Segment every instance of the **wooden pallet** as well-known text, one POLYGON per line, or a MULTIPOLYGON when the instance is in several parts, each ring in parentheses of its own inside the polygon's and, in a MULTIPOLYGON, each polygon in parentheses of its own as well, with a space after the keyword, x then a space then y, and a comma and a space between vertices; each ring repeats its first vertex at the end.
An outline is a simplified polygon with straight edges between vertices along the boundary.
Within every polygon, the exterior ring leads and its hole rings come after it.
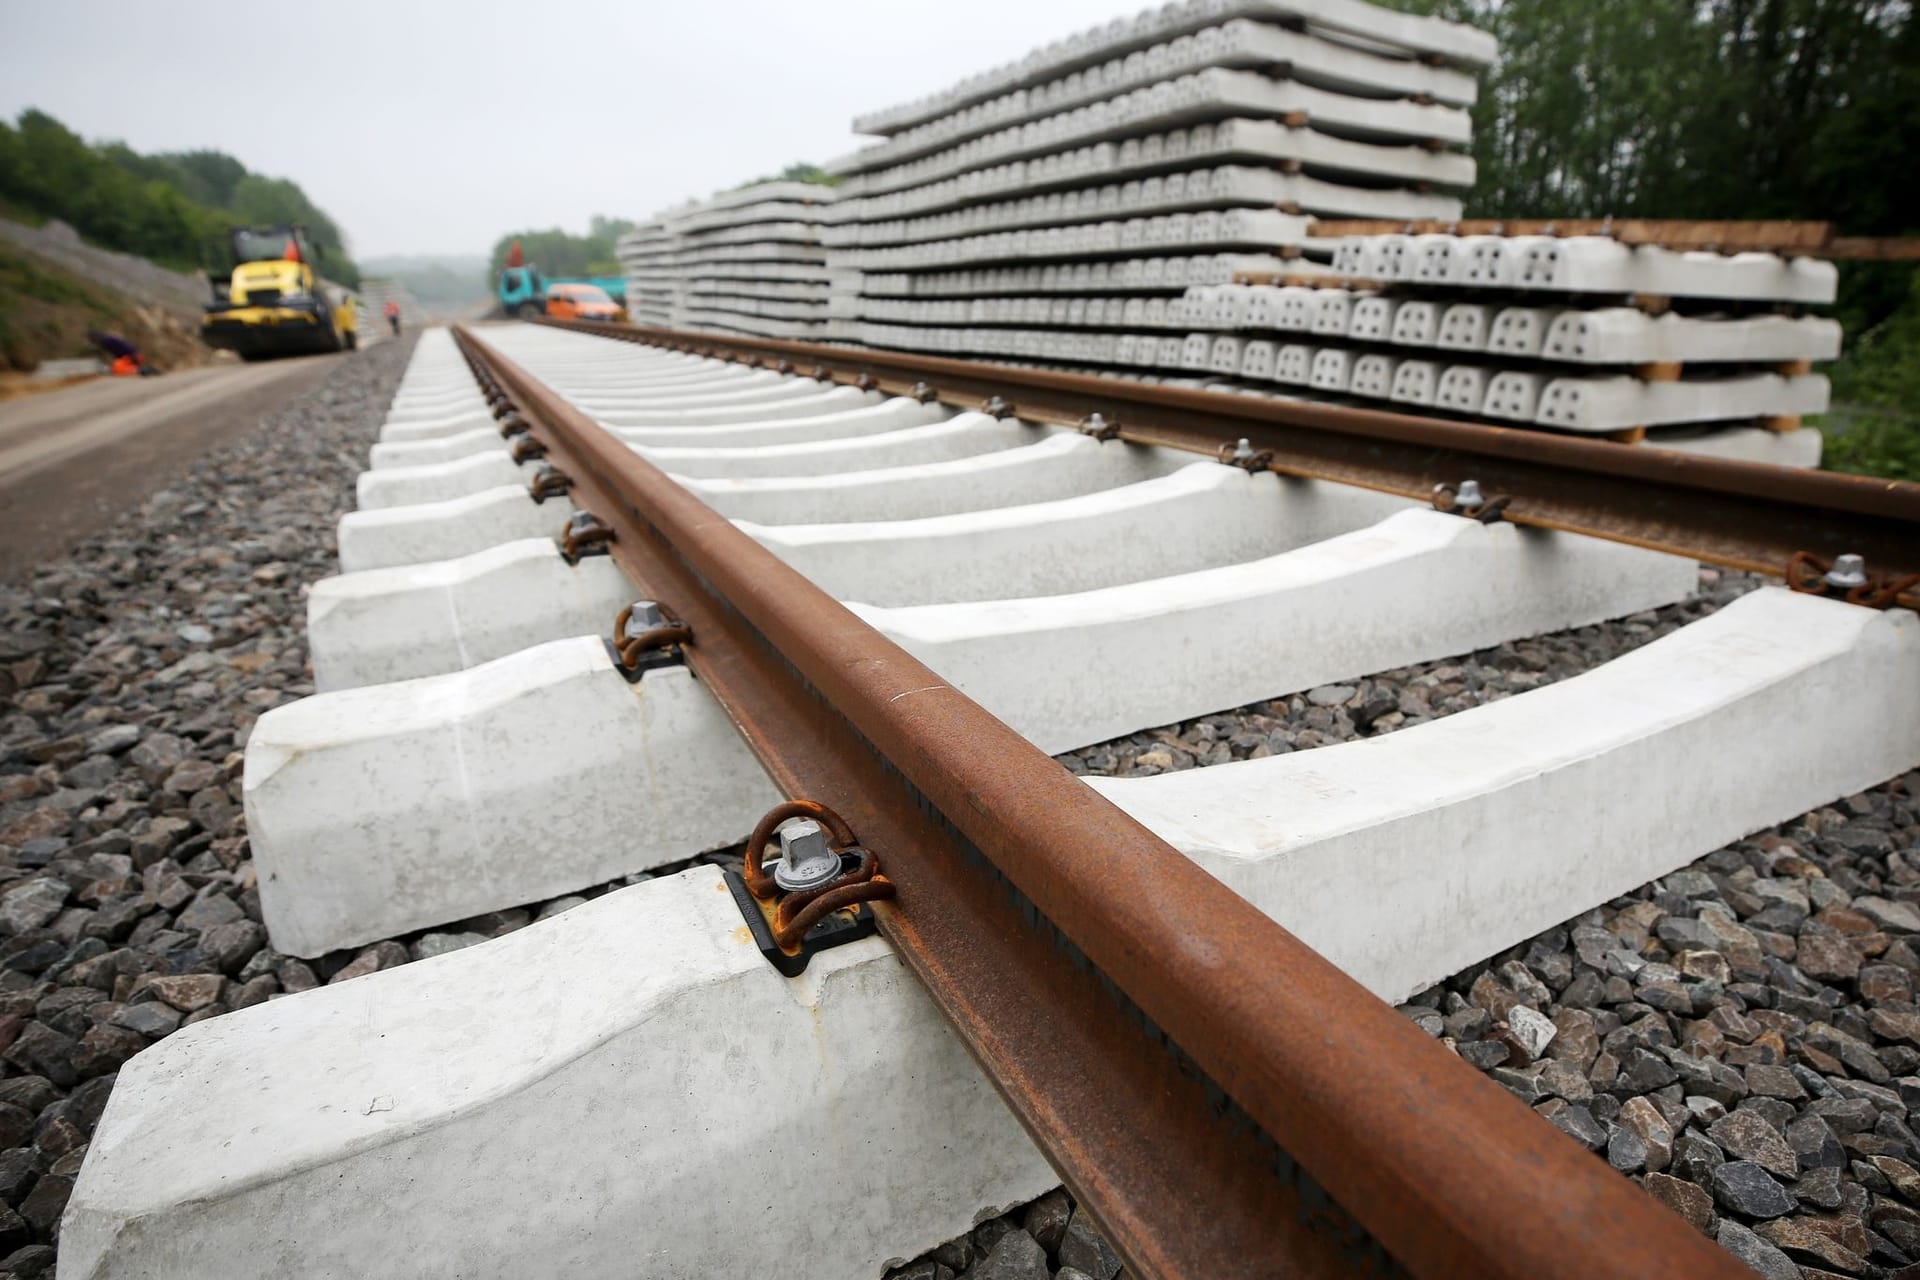
POLYGON ((1391 287, 1389 283, 1380 280, 1345 276, 1313 275, 1280 271, 1235 272, 1233 283, 1243 285, 1254 285, 1327 289, 1336 288, 1375 293, 1385 292, 1391 287))

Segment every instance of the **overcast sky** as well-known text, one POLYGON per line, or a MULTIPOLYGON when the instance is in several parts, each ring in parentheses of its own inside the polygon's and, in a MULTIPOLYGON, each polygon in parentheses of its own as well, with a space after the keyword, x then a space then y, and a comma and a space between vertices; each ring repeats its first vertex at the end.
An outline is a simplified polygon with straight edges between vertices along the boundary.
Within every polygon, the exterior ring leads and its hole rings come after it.
POLYGON ((91 140, 121 139, 142 152, 215 147, 270 175, 291 177, 342 224, 357 256, 485 252, 505 230, 558 225, 579 232, 593 213, 633 217, 807 160, 820 162, 856 147, 851 117, 933 91, 1060 36, 1138 9, 1142 0, 564 0, 509 5, 422 0, 353 0, 321 5, 171 3, 84 5, 68 0, 0 0, 0 115, 39 106, 91 140))

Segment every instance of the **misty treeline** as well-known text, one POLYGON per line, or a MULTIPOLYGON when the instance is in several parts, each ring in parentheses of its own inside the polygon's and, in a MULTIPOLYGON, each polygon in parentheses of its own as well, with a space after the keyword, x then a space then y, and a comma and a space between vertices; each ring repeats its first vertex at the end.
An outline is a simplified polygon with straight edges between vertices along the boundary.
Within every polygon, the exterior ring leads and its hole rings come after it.
POLYGON ((586 235, 576 235, 557 228, 542 230, 521 230, 504 235, 495 242, 489 260, 489 285, 504 264, 514 242, 520 243, 526 264, 537 267, 547 276, 607 275, 617 276, 623 273, 615 255, 615 241, 636 225, 629 220, 593 215, 586 235))
MULTIPOLYGON (((1905 0, 1388 0, 1394 7, 1466 21, 1499 37, 1501 61, 1483 77, 1481 102, 1473 109, 1478 180, 1467 202, 1469 217, 1803 218, 1830 222, 1846 235, 1900 235, 1920 230, 1920 22, 1905 0)), ((1836 400, 1890 410, 1831 441, 1837 460, 1920 479, 1920 272, 1911 264, 1843 264, 1839 317, 1846 326, 1848 355, 1834 370, 1836 400)))
POLYGON ((364 279, 390 279, 404 285, 417 301, 430 306, 460 307, 484 301, 492 295, 492 286, 487 277, 487 262, 478 254, 465 255, 399 255, 387 257, 362 257, 358 261, 364 279))
POLYGON ((229 226, 302 223, 320 254, 322 274, 348 286, 358 285, 359 276, 338 226, 292 181, 254 173, 232 156, 209 150, 143 155, 118 142, 90 143, 44 112, 28 109, 11 125, 0 119, 0 212, 65 221, 96 245, 138 255, 179 270, 203 269, 220 276, 230 270, 229 226))

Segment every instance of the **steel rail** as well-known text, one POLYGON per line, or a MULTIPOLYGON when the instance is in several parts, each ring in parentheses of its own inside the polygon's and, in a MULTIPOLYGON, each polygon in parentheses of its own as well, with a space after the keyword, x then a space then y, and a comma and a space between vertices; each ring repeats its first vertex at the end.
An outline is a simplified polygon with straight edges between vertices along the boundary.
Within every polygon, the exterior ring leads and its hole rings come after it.
MULTIPOLYGON (((1469 423, 1387 411, 1200 390, 872 349, 624 325, 544 321, 557 327, 736 360, 786 365, 840 382, 862 381, 893 395, 921 391, 959 409, 978 409, 996 398, 1024 420, 1076 425, 1097 411, 1125 441, 1215 456, 1241 439, 1273 456, 1267 468, 1285 475, 1331 480, 1425 500, 1436 487, 1476 479, 1486 494, 1510 497, 1504 516, 1517 525, 1583 534, 1689 557, 1723 567, 1781 577, 1796 553, 1863 555, 1870 569, 1894 576, 1920 575, 1920 484, 1740 461, 1514 427, 1469 423)), ((1903 591, 1898 603, 1920 609, 1920 587, 1903 591)))
POLYGON ((513 362, 464 329, 454 333, 477 372, 502 387, 573 484, 575 501, 615 529, 610 551, 626 573, 691 627, 688 664, 729 713, 783 792, 824 802, 844 816, 899 889, 895 902, 875 904, 882 929, 1065 1182, 1097 1218, 1132 1274, 1151 1280, 1361 1274, 1507 1278, 1745 1275, 1730 1257, 922 665, 513 362))

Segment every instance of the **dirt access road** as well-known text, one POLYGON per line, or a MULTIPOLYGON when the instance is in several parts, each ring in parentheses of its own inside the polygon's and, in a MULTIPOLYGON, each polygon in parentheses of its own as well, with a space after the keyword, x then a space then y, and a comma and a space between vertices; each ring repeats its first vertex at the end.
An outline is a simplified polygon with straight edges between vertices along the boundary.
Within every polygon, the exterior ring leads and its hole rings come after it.
POLYGON ((203 455, 321 381, 342 356, 322 355, 253 364, 204 367, 151 378, 102 378, 61 390, 0 403, 0 582, 25 578, 39 559, 62 548, 156 492, 203 455))

